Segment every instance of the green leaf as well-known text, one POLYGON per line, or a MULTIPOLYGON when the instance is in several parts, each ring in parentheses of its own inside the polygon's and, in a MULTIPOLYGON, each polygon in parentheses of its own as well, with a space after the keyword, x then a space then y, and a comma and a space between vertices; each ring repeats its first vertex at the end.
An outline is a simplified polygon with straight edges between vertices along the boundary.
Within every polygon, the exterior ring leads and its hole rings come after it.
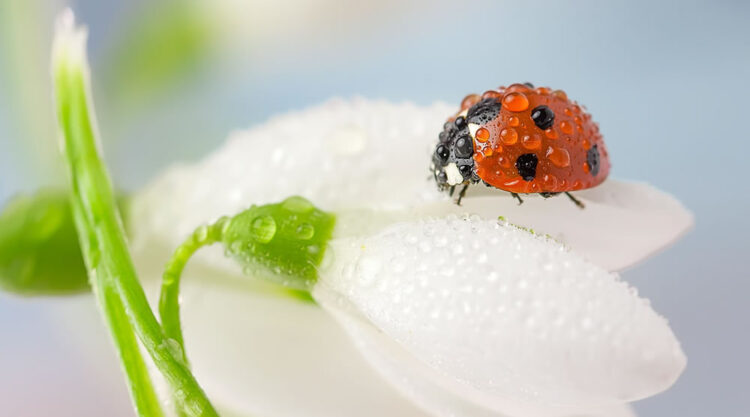
MULTIPOLYGON (((0 287, 6 291, 26 296, 43 296, 75 294, 90 291, 87 274, 80 248, 67 192, 59 189, 44 189, 31 194, 18 195, 8 203, 0 214, 0 287)), ((127 198, 118 198, 118 205, 121 211, 125 210, 127 198)))
POLYGON ((8 204, 0 216, 0 285, 4 290, 24 295, 48 295, 67 294, 84 292, 89 290, 87 275, 78 243, 69 202, 66 194, 53 191, 40 191, 33 195, 25 195, 17 197, 8 204))

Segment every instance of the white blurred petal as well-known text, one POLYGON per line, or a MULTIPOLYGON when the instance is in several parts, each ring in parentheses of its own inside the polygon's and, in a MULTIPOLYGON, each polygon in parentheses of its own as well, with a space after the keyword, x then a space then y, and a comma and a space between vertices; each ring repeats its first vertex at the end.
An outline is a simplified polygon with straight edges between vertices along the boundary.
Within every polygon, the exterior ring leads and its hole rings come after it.
POLYGON ((186 347, 195 374, 208 394, 219 407, 244 415, 275 417, 385 416, 398 415, 419 417, 425 415, 378 376, 360 356, 339 327, 319 306, 282 297, 210 283, 188 275, 182 292, 186 347))
POLYGON ((652 310, 648 302, 615 275, 589 263, 550 240, 495 221, 451 218, 395 224, 376 236, 335 239, 331 245, 333 261, 323 272, 313 294, 322 305, 336 313, 339 309, 362 320, 343 320, 346 328, 382 372, 424 406, 439 397, 444 404, 434 404, 443 416, 456 414, 451 396, 435 395, 444 390, 484 408, 513 416, 537 415, 562 416, 578 412, 580 407, 605 407, 646 397, 670 387, 685 367, 685 357, 666 321, 652 310), (355 323, 370 323, 383 335, 376 337, 363 326, 355 323), (399 353, 390 341, 405 349, 399 353), (436 379, 430 372, 444 376, 436 379))
POLYGON ((674 198, 647 185, 624 183, 610 179, 598 188, 575 193, 588 205, 585 210, 578 209, 563 196, 547 199, 529 196, 521 207, 507 193, 477 185, 471 188, 462 208, 452 204, 446 195, 438 192, 428 171, 430 156, 443 123, 456 107, 443 104, 421 107, 406 103, 401 104, 356 99, 352 100, 333 100, 313 108, 276 117, 257 127, 232 134, 224 146, 198 164, 172 168, 137 197, 133 206, 134 242, 145 241, 152 235, 174 247, 197 226, 222 216, 238 212, 253 204, 275 202, 295 194, 305 196, 322 208, 335 211, 358 209, 401 211, 401 218, 426 214, 473 213, 493 219, 500 215, 515 223, 552 235, 595 263, 610 270, 618 270, 637 262, 674 241, 692 225, 692 217, 674 198))

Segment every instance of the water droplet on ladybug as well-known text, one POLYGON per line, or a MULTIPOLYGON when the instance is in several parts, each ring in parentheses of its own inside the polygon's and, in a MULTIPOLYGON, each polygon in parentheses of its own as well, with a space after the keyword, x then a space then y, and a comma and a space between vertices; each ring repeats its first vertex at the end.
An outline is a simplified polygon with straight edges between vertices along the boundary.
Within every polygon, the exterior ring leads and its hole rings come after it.
POLYGON ((462 100, 461 105, 461 110, 465 110, 471 107, 475 104, 481 100, 480 96, 476 94, 471 94, 469 95, 468 95, 462 100))
POLYGON ((521 141, 524 148, 532 150, 539 149, 541 148, 542 140, 541 136, 537 134, 530 135, 524 135, 521 141))
POLYGON ((512 128, 505 128, 501 130, 500 134, 500 138, 504 145, 512 145, 516 143, 518 139, 518 135, 516 130, 512 128))
POLYGON ((490 131, 483 127, 480 127, 476 132, 475 136, 477 141, 484 143, 485 142, 490 139, 490 131))
POLYGON ((547 150, 545 157, 549 160, 555 165, 562 168, 570 166, 570 156, 567 150, 563 148, 549 146, 547 150))
POLYGON ((503 99, 503 106, 510 111, 517 112, 521 112, 526 110, 529 106, 529 101, 526 95, 522 93, 517 92, 513 92, 505 95, 503 99))

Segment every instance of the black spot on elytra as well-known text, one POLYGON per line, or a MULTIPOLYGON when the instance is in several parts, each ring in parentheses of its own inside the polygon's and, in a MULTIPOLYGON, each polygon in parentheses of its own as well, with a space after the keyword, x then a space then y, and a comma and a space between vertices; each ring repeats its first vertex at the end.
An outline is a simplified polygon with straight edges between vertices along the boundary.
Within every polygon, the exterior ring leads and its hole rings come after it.
POLYGON ((530 181, 535 178, 538 159, 536 155, 532 153, 520 155, 517 159, 515 164, 520 176, 526 181, 530 181))
POLYGON ((542 105, 534 108, 531 113, 531 117, 534 122, 536 126, 543 130, 545 130, 549 128, 553 125, 555 116, 554 112, 548 107, 544 105, 542 105))
POLYGON ((493 98, 487 98, 482 100, 470 108, 467 113, 467 122, 476 124, 483 125, 495 119, 500 111, 501 107, 501 103, 500 100, 493 98))
POLYGON ((587 152, 587 158, 586 162, 588 166, 591 175, 594 176, 598 175, 600 168, 600 154, 598 150, 598 146, 594 144, 587 152))

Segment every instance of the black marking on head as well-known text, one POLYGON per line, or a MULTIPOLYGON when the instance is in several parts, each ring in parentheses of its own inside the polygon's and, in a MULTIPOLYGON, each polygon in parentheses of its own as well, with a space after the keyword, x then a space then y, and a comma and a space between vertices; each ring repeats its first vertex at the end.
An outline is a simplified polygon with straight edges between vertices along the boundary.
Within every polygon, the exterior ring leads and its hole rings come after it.
POLYGON ((593 145, 587 152, 587 158, 586 162, 589 168, 589 170, 592 176, 598 175, 600 168, 600 154, 597 145, 593 145))
POLYGON ((536 174, 536 170, 538 162, 538 157, 532 153, 523 154, 518 157, 515 164, 520 176, 526 181, 530 181, 534 179, 536 174))
POLYGON ((533 89, 534 87, 534 85, 530 82, 524 82, 526 83, 522 83, 529 88, 533 89))
POLYGON ((474 152, 473 141, 470 137, 467 120, 463 117, 459 116, 455 120, 447 122, 443 125, 443 130, 439 135, 439 141, 436 146, 432 156, 432 162, 431 171, 440 190, 446 190, 450 188, 452 184, 448 184, 448 178, 445 168, 451 164, 455 164, 463 178, 463 184, 479 181, 474 171, 474 161, 472 157, 474 152))
POLYGON ((450 155, 449 149, 443 144, 442 143, 437 146, 437 147, 435 151, 435 155, 438 159, 438 160, 442 162, 446 162, 448 159, 450 155))
POLYGON ((454 153, 456 158, 468 158, 472 156, 473 152, 473 144, 471 138, 467 135, 463 135, 458 137, 454 143, 454 153))
POLYGON ((554 112, 548 107, 544 105, 541 105, 534 108, 531 113, 531 117, 534 122, 536 126, 543 130, 545 130, 549 128, 553 125, 555 116, 554 112))
POLYGON ((471 177, 472 169, 473 164, 463 164, 465 165, 460 165, 459 164, 458 169, 465 181, 471 177))
POLYGON ((495 119, 499 114, 501 107, 501 101, 495 98, 487 98, 477 103, 468 110, 467 117, 468 122, 476 124, 483 125, 495 119))

